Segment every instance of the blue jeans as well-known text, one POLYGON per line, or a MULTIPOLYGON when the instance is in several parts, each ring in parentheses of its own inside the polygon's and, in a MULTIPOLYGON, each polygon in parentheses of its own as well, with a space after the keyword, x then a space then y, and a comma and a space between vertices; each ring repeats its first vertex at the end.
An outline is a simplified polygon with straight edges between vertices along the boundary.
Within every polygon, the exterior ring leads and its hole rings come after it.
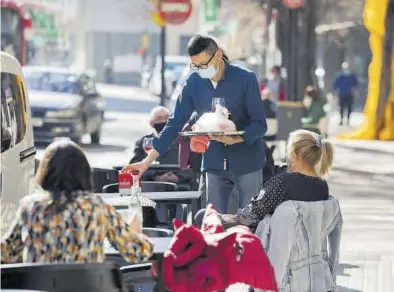
POLYGON ((206 174, 206 185, 207 203, 211 203, 219 213, 225 214, 228 213, 228 209, 229 203, 233 189, 236 187, 239 195, 238 208, 243 208, 248 205, 252 197, 259 193, 263 183, 263 177, 262 170, 238 176, 233 175, 231 172, 225 171, 221 171, 213 173, 208 171, 206 174))

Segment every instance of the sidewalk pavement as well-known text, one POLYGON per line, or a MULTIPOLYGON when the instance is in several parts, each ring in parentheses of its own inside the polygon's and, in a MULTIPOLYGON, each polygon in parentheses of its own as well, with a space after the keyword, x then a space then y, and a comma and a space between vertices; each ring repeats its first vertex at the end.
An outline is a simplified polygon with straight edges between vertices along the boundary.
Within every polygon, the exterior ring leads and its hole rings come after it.
POLYGON ((339 115, 336 113, 331 113, 330 116, 329 132, 330 140, 336 145, 345 148, 355 149, 360 150, 386 153, 394 153, 394 141, 382 141, 374 140, 376 141, 354 140, 340 140, 336 139, 336 135, 354 131, 360 126, 363 120, 363 114, 360 112, 354 112, 352 118, 350 126, 344 125, 339 127, 339 115))
POLYGON ((384 175, 394 175, 394 141, 382 141, 344 140, 339 140, 335 137, 338 135, 356 130, 363 120, 363 114, 359 112, 355 112, 352 117, 351 124, 350 126, 339 126, 339 115, 335 113, 330 114, 329 135, 329 140, 336 146, 335 148, 336 158, 334 164, 334 169, 348 171, 355 173, 361 173, 373 175, 375 174, 384 175))

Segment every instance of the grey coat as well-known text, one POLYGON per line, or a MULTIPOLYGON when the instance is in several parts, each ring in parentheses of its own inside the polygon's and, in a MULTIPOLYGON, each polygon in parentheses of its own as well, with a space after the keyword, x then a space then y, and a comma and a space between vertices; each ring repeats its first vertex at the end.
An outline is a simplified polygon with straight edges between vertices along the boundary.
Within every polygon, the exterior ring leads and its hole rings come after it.
POLYGON ((261 238, 268 256, 275 270, 275 274, 280 292, 316 292, 335 291, 336 283, 336 269, 338 265, 340 242, 343 221, 338 201, 331 196, 328 201, 309 202, 287 201, 278 206, 273 215, 267 215, 259 224, 255 234, 261 238))

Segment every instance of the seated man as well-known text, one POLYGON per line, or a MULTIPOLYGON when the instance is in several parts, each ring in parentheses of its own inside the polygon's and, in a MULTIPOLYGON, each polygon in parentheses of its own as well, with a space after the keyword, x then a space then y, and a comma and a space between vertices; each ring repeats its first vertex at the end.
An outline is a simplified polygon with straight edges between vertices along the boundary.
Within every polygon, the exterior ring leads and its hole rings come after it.
MULTIPOLYGON (((149 134, 144 136, 140 139, 136 141, 134 149, 134 157, 130 160, 130 164, 143 160, 147 155, 143 145, 144 139, 148 138, 152 138, 159 135, 165 126, 171 114, 169 110, 162 106, 158 106, 153 108, 150 114, 150 124, 153 129, 153 132, 149 134)), ((168 172, 160 174, 156 173, 148 172, 144 175, 144 180, 149 181, 155 181, 168 182, 179 183, 180 179, 177 175, 172 172, 168 172)), ((162 164, 169 164, 178 165, 178 150, 179 146, 177 142, 174 142, 170 147, 166 154, 159 158, 158 162, 162 164)))
MULTIPOLYGON (((152 133, 144 136, 135 143, 134 151, 134 155, 130 162, 133 163, 140 161, 147 156, 144 146, 144 139, 158 136, 165 126, 171 114, 171 112, 166 107, 158 106, 153 108, 150 114, 150 124, 153 129, 152 133)), ((189 186, 193 184, 194 177, 192 172, 188 171, 178 171, 175 173, 172 171, 167 171, 163 173, 163 171, 148 171, 143 174, 143 181, 153 181, 177 183, 179 191, 189 190, 189 186)), ((180 206, 173 206, 169 204, 161 205, 163 204, 157 204, 156 211, 160 222, 167 222, 171 221, 173 217, 181 218, 182 211, 180 206)), ((179 165, 178 159, 179 145, 178 141, 175 141, 170 147, 168 151, 161 157, 157 160, 161 164, 179 165)))

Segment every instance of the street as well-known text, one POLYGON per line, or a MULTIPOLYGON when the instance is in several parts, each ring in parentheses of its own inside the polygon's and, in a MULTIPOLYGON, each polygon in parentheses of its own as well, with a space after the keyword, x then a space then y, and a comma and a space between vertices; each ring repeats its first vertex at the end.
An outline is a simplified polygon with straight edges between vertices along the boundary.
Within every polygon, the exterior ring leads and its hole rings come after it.
MULTIPOLYGON (((394 291, 394 217, 394 155, 387 153, 375 153, 336 147, 336 154, 333 171, 329 180, 331 194, 340 200, 344 221, 342 237, 340 263, 337 282, 340 287, 338 291, 355 292, 379 292, 394 291)), ((147 94, 142 90, 134 88, 109 87, 103 86, 101 90, 106 99, 106 121, 103 127, 101 146, 89 146, 89 137, 85 138, 83 147, 86 151, 90 162, 93 167, 109 167, 119 164, 123 164, 131 158, 132 148, 136 139, 149 132, 149 111, 158 104, 158 99, 147 94)), ((40 157, 45 146, 41 144, 38 156, 40 157)))
MULTIPOLYGON (((150 95, 139 89, 131 87, 123 87, 99 85, 98 88, 105 98, 106 103, 105 122, 102 128, 102 136, 100 145, 89 145, 90 139, 88 136, 82 139, 82 145, 87 154, 87 156, 92 167, 106 167, 110 168, 115 165, 121 165, 127 162, 131 157, 132 153, 132 149, 136 140, 150 131, 148 114, 152 108, 158 104, 158 98, 150 95)), ((38 151, 37 158, 41 158, 46 145, 37 145, 38 151)))

